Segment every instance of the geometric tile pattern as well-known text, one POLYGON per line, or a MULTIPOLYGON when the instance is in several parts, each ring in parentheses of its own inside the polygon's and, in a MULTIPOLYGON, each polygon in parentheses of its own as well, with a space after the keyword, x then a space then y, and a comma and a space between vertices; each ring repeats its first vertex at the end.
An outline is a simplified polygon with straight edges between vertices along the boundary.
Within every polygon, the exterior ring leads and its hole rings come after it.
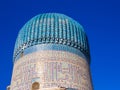
POLYGON ((24 25, 22 29, 20 31, 17 38, 14 51, 14 59, 16 58, 18 54, 25 50, 25 49, 34 45, 43 44, 59 44, 69 46, 75 48, 79 50, 83 53, 84 53, 87 58, 89 59, 89 49, 87 37, 84 31, 82 26, 76 21, 69 17, 65 15, 56 13, 47 13, 45 14, 41 14, 34 17, 24 25))
MULTIPOLYGON (((35 45, 28 48, 23 51, 24 56, 25 55, 38 51, 51 50, 61 51, 65 51, 73 53, 77 55, 78 55, 86 60, 87 60, 88 63, 90 63, 89 59, 87 58, 86 57, 81 51, 72 47, 64 45, 58 44, 42 44, 38 45, 35 45)), ((20 57, 21 59, 21 54, 18 54, 17 57, 16 57, 14 62, 16 62, 20 57)))
POLYGON ((88 62, 81 57, 75 54, 69 52, 63 51, 47 50, 45 51, 39 51, 28 54, 22 57, 18 60, 15 62, 12 76, 11 85, 11 89, 9 90, 30 90, 32 83, 36 82, 36 81, 40 83, 40 90, 44 89, 45 88, 58 87, 73 88, 77 90, 92 90, 91 80, 89 66, 88 62))

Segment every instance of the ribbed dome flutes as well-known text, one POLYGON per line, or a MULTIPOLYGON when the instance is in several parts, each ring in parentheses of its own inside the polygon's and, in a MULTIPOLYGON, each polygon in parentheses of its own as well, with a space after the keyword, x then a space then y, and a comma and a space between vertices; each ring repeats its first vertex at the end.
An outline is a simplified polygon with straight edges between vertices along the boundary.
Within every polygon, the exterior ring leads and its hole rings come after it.
POLYGON ((17 55, 24 51, 24 49, 25 49, 31 46, 41 44, 45 44, 49 43, 56 44, 61 44, 76 48, 77 49, 79 50, 89 58, 89 50, 87 37, 81 25, 71 18, 65 15, 56 13, 44 13, 46 14, 41 14, 34 17, 24 25, 20 31, 16 41, 14 52, 14 59, 15 59, 17 55))

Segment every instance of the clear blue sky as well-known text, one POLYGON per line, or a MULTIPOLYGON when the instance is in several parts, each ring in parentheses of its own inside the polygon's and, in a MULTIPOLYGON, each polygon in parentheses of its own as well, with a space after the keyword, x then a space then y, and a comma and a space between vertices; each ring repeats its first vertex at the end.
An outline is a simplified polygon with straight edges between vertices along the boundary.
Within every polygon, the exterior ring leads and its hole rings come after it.
POLYGON ((1 60, 0 67, 0 90, 6 90, 6 86, 10 84, 12 72, 13 65, 12 60, 14 46, 16 37, 18 32, 21 28, 29 19, 38 14, 48 12, 56 12, 65 14, 73 18, 83 25, 84 28, 88 36, 89 40, 91 55, 91 66, 90 64, 92 76, 94 88, 96 90, 120 90, 120 2, 116 0, 7 0, 0 0, 0 62, 1 60))

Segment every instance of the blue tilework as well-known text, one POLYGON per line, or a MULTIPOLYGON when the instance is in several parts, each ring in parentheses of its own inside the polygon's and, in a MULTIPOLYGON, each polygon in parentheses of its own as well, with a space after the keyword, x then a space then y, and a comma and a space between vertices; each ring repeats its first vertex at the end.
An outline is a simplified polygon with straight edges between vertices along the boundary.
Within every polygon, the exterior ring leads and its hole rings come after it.
POLYGON ((89 48, 87 37, 84 31, 82 26, 76 21, 69 17, 63 14, 53 13, 44 13, 46 14, 41 14, 34 17, 25 24, 20 31, 17 38, 14 51, 14 59, 17 58, 17 54, 18 55, 22 52, 29 47, 34 46, 32 45, 47 44, 57 44, 66 45, 74 48, 79 50, 89 59, 90 59, 89 48))
MULTIPOLYGON (((69 52, 77 55, 85 59, 85 61, 86 59, 89 64, 89 59, 87 59, 85 55, 79 50, 69 46, 58 44, 41 44, 39 45, 35 45, 28 48, 24 50, 23 54, 25 55, 38 51, 50 50, 63 51, 69 52)), ((15 60, 16 61, 20 58, 20 54, 18 55, 17 56, 15 60)))

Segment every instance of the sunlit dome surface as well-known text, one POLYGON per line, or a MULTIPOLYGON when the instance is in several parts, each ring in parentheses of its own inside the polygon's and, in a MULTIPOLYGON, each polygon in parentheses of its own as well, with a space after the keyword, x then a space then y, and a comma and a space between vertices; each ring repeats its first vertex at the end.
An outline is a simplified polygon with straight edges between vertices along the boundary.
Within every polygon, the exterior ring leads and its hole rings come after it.
POLYGON ((34 17, 25 24, 20 31, 17 38, 14 51, 14 59, 15 59, 17 55, 24 51, 25 49, 35 45, 44 44, 57 44, 66 45, 74 48, 80 50, 83 54, 89 58, 89 50, 87 37, 81 25, 77 22, 71 18, 63 14, 53 13, 44 13, 46 14, 41 14, 34 17))

